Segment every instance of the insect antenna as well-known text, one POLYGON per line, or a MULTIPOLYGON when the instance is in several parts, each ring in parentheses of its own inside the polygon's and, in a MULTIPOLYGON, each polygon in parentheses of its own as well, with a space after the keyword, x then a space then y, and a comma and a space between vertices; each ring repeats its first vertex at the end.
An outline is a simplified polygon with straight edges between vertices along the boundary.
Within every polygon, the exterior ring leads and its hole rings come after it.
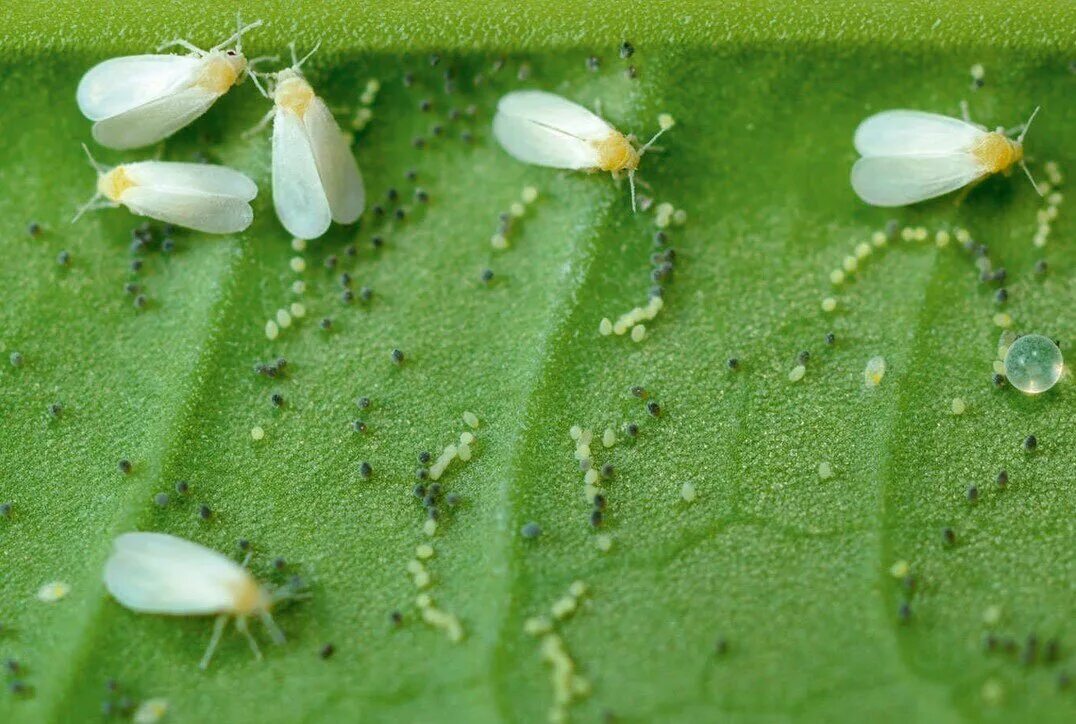
POLYGON ((1025 161, 1021 158, 1020 165, 1029 180, 1040 197, 1045 195, 1037 183, 1029 169, 1025 161))
MULTIPOLYGON (((1023 127, 1020 134, 1016 140, 1017 143, 1022 143, 1030 127, 1032 122, 1040 110, 1041 106, 1037 106, 1023 127)), ((1043 193, 1035 180, 1023 158, 1021 158, 1020 165, 1028 178, 1039 195, 1043 197, 1043 193)))
POLYGON ((659 129, 659 131, 653 135, 649 141, 645 145, 640 148, 639 153, 640 157, 657 141, 659 137, 672 127, 670 126, 668 127, 659 129))
POLYGON ((235 41, 236 45, 236 52, 241 52, 242 42, 242 36, 246 33, 263 25, 265 21, 259 20, 255 21, 244 26, 242 25, 239 13, 237 11, 237 31, 231 36, 216 46, 212 47, 211 52, 220 50, 235 41))
POLYGON ((72 224, 78 221, 85 212, 98 208, 97 204, 98 200, 101 196, 100 192, 97 192, 91 199, 81 206, 79 208, 71 221, 72 224))
POLYGON ((92 155, 85 143, 81 144, 81 145, 90 163, 98 174, 102 174, 107 173, 109 169, 105 166, 96 161, 96 160, 92 155))
POLYGON ((1032 122, 1042 106, 1037 106, 1027 121, 1023 126, 1020 134, 1016 140, 1020 143, 1022 143, 1030 127, 1032 122))
MULTIPOLYGON (((101 197, 100 190, 93 195, 91 199, 79 207, 75 215, 72 219, 71 223, 76 223, 84 213, 96 207, 97 202, 101 197)), ((108 172, 109 169, 95 160, 87 146, 83 142, 82 147, 90 163, 99 176, 108 172)))
POLYGON ((296 60, 294 42, 290 44, 293 61, 293 69, 299 71, 303 65, 320 47, 321 41, 319 40, 313 49, 306 54, 301 60, 296 60))

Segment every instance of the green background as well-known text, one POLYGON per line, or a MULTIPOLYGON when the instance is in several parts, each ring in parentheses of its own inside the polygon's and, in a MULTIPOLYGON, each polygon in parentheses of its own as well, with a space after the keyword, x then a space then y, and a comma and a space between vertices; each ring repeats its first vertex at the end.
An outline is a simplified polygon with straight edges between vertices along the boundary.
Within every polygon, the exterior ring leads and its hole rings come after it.
POLYGON ((1073 357, 1075 253, 1066 203, 1046 250, 1031 246, 1041 201, 1020 174, 988 181, 957 207, 950 198, 895 212, 865 207, 847 185, 855 124, 874 111, 906 106, 956 115, 961 98, 983 124, 1014 126, 1042 105, 1026 144, 1040 181, 1045 159, 1073 174, 1076 14, 1071 3, 684 3, 349 3, 243 3, 244 17, 266 19, 244 46, 249 56, 324 43, 305 71, 342 120, 354 112, 367 78, 381 79, 373 120, 355 141, 371 207, 397 188, 408 218, 378 222, 369 209, 358 229, 334 228, 305 252, 308 316, 269 343, 262 326, 292 295, 291 249, 269 203, 269 136, 241 137, 268 108, 248 83, 231 91, 204 117, 157 149, 94 153, 107 164, 153 156, 188 161, 199 151, 251 174, 262 190, 253 227, 234 238, 178 233, 174 252, 146 251, 141 273, 130 272, 132 216, 124 210, 97 211, 70 225, 72 211, 92 194, 93 175, 79 148, 91 131, 73 101, 78 78, 97 60, 144 51, 178 35, 207 47, 231 32, 235 7, 78 3, 9 7, 0 37, 0 497, 15 507, 0 523, 0 656, 17 658, 29 695, 0 694, 0 721, 96 720, 111 677, 130 698, 167 697, 172 720, 544 721, 553 698, 547 668, 521 625, 582 579, 591 589, 580 611, 558 629, 593 693, 570 710, 576 721, 987 720, 1073 721, 1076 689, 1057 686, 1061 671, 1073 672, 1076 554, 1072 380, 1035 399, 991 384, 995 302, 963 250, 900 242, 866 260, 832 316, 819 309, 831 269, 889 219, 932 229, 964 225, 1009 272, 1010 311, 1020 329, 1055 336, 1073 357), (209 620, 139 616, 116 605, 99 582, 112 537, 132 528, 176 533, 239 557, 237 538, 253 542, 255 574, 268 581, 303 575, 314 596, 276 616, 290 640, 258 663, 231 631, 207 673, 195 668, 210 632, 209 620), (631 215, 626 191, 602 175, 565 174, 515 163, 488 132, 497 97, 515 87, 541 87, 601 109, 618 128, 648 137, 663 111, 679 122, 640 168, 656 199, 687 210, 687 224, 669 231, 678 264, 661 312, 643 343, 597 336, 598 322, 646 301, 654 215, 631 215), (430 565, 434 601, 460 618, 468 635, 457 645, 417 619, 406 563, 422 540, 423 509, 410 495, 417 453, 453 442, 466 409, 482 418, 473 460, 441 479, 464 502, 444 517, 430 565), (616 466, 605 527, 614 549, 597 551, 568 427, 619 427, 638 422, 639 437, 596 455, 616 466), (987 632, 1017 640, 1060 638, 1060 662, 1021 664, 1019 655, 982 651, 987 632), (488 247, 498 217, 529 183, 542 193, 500 253, 488 247), (370 304, 340 302, 339 272, 375 290, 370 304), (863 387, 863 365, 882 353, 890 370, 877 390, 863 387), (71 595, 50 606, 34 597, 52 579, 71 583, 71 595), (888 572, 895 560, 908 560, 917 583, 911 596, 888 572), (160 509, 151 497, 189 479, 192 492, 160 509), (628 389, 643 384, 664 409, 653 419, 628 389), (256 376, 255 362, 286 356, 285 377, 256 376), (786 380, 800 349, 812 352, 804 381, 786 380), (122 286, 142 284, 150 305, 138 312, 122 286), (540 522, 544 535, 531 542, 518 535, 523 522, 540 522), (986 86, 972 92, 968 68, 983 63, 986 86), (449 110, 474 104, 476 116, 449 121, 449 110), (699 490, 692 506, 678 497, 685 480, 699 490), (963 417, 948 414, 952 396, 968 401, 963 417), (428 207, 412 201, 415 183, 431 195, 428 207), (1032 432, 1041 444, 1029 457, 1020 444, 1032 432), (999 468, 1011 473, 1007 491, 992 484, 999 468), (616 53, 625 38, 637 48, 629 62, 616 53), (993 628, 982 623, 988 606, 1003 611, 993 628), (456 92, 444 92, 444 69, 455 70, 456 92), (942 527, 956 530, 956 546, 942 545, 942 527), (360 415, 370 427, 363 436, 348 427, 360 415), (1031 273, 1039 258, 1051 265, 1044 279, 1031 273), (901 624, 897 609, 907 598, 913 616, 901 624), (388 355, 397 346, 408 358, 397 368, 388 355), (837 475, 818 480, 823 459, 837 475))

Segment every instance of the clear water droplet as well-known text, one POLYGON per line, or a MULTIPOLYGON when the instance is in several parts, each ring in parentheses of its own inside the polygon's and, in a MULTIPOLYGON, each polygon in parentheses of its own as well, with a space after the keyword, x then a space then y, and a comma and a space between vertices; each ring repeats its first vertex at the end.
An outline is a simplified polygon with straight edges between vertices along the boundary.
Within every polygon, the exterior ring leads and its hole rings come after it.
POLYGON ((1025 393, 1036 394, 1047 391, 1054 386, 1060 377, 1063 369, 1063 356, 1057 345, 1050 338, 1037 334, 1030 334, 1018 338, 1009 347, 1004 360, 1005 373, 1008 380, 1013 386, 1025 393))

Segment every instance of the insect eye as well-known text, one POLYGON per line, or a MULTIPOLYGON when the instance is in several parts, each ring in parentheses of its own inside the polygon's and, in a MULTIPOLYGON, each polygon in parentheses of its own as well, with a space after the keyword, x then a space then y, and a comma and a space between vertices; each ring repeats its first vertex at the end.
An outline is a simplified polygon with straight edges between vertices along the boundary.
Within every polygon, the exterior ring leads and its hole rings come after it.
POLYGON ((237 53, 233 50, 228 50, 227 53, 227 55, 231 56, 235 56, 236 54, 237 53))

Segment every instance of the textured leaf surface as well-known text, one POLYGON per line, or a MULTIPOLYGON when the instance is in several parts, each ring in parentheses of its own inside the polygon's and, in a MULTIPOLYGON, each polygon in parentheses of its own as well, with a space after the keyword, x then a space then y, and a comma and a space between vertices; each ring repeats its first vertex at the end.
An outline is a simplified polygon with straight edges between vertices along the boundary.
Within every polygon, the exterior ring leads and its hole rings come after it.
POLYGON ((589 14, 542 5, 433 2, 331 10, 274 1, 243 10, 270 23, 248 39, 250 56, 326 41, 308 74, 342 121, 353 116, 367 78, 381 79, 372 122, 355 140, 370 199, 388 212, 310 243, 301 275, 288 266, 295 252, 271 213, 268 136, 241 137, 266 109, 252 87, 239 86, 198 123, 144 155, 96 152, 106 163, 154 155, 187 161, 199 153, 249 172, 261 185, 254 227, 237 238, 178 233, 171 254, 152 247, 131 272, 130 232, 138 221, 121 209, 67 222, 94 180, 77 144, 90 138, 73 93, 84 69, 113 53, 144 52, 178 34, 208 46, 231 26, 230 8, 19 4, 0 33, 0 249, 0 498, 14 505, 0 525, 0 655, 17 659, 29 693, 0 695, 2 721, 53 721, 96 718, 112 677, 131 698, 166 697, 173 721, 246 720, 540 721, 553 703, 549 671, 522 625, 583 579, 591 590, 558 631, 593 691, 569 710, 581 722, 612 713, 621 721, 790 720, 1073 720, 1075 693, 1057 686, 1076 649, 1073 392, 1070 378, 1036 399, 992 386, 994 291, 961 248, 901 241, 873 254, 838 292, 838 313, 821 312, 830 271, 890 218, 932 229, 965 226, 1006 270, 1016 327, 1057 337, 1071 357, 1076 264, 1066 204, 1045 250, 1031 246, 1042 201, 1019 174, 986 182, 957 207, 950 198, 895 213, 864 207, 848 188, 852 130, 867 113, 896 106, 956 114, 962 97, 986 125, 1015 125, 1042 106, 1027 143, 1037 175, 1047 159, 1075 173, 1071 4, 949 4, 770 3, 722 6, 592 4, 589 14), (207 673, 197 671, 210 621, 133 615, 106 596, 99 576, 113 536, 131 529, 169 531, 236 555, 239 537, 253 542, 253 571, 269 581, 302 575, 314 597, 278 613, 290 641, 257 663, 233 631, 207 673), (641 168, 655 198, 687 211, 687 223, 668 232, 678 260, 662 311, 641 343, 597 334, 599 323, 647 300, 654 213, 631 215, 626 192, 607 177, 563 174, 518 165, 497 148, 487 128, 498 95, 524 85, 552 90, 601 110, 618 128, 648 137, 662 111, 679 121, 641 168), (423 508, 411 495, 418 453, 455 441, 467 409, 481 417, 474 459, 440 481, 462 498, 433 540, 431 597, 461 620, 467 636, 457 645, 419 619, 406 565, 422 541, 423 508), (604 527, 613 550, 598 551, 568 427, 621 428, 633 422, 640 434, 594 456, 615 466, 604 527), (500 253, 488 244, 499 218, 528 183, 541 192, 500 253), (987 633, 1025 645, 1032 632, 1040 642, 1035 662, 981 646, 987 633), (270 343, 263 324, 296 300, 308 313, 270 343), (863 366, 881 353, 889 372, 876 390, 863 387, 863 366), (36 600, 38 588, 55 579, 71 584, 71 594, 52 605, 36 600), (253 373, 254 364, 284 355, 288 371, 274 380, 253 373), (656 419, 628 390, 642 384, 663 409, 656 419), (812 353, 801 383, 786 379, 800 349, 812 353), (903 559, 917 581, 911 594, 889 569, 903 559), (137 311, 125 283, 140 284, 150 303, 137 311), (984 64, 987 84, 972 92, 968 68, 984 64), (341 301, 340 273, 352 275, 355 301, 341 301), (1050 638, 1060 639, 1059 662, 1044 662, 1050 638), (544 529, 536 541, 518 534, 532 520, 544 529), (626 37, 638 50, 627 62, 616 51, 626 37), (1033 456, 1020 447, 1028 433, 1041 440, 1033 456), (446 95, 442 72, 451 68, 458 88, 446 95), (694 504, 680 499, 685 481, 698 490, 694 504), (992 482, 1002 467, 1011 477, 1004 492, 992 482), (960 396, 968 412, 951 416, 950 399, 960 396), (191 481, 186 497, 171 492, 176 480, 191 481))

